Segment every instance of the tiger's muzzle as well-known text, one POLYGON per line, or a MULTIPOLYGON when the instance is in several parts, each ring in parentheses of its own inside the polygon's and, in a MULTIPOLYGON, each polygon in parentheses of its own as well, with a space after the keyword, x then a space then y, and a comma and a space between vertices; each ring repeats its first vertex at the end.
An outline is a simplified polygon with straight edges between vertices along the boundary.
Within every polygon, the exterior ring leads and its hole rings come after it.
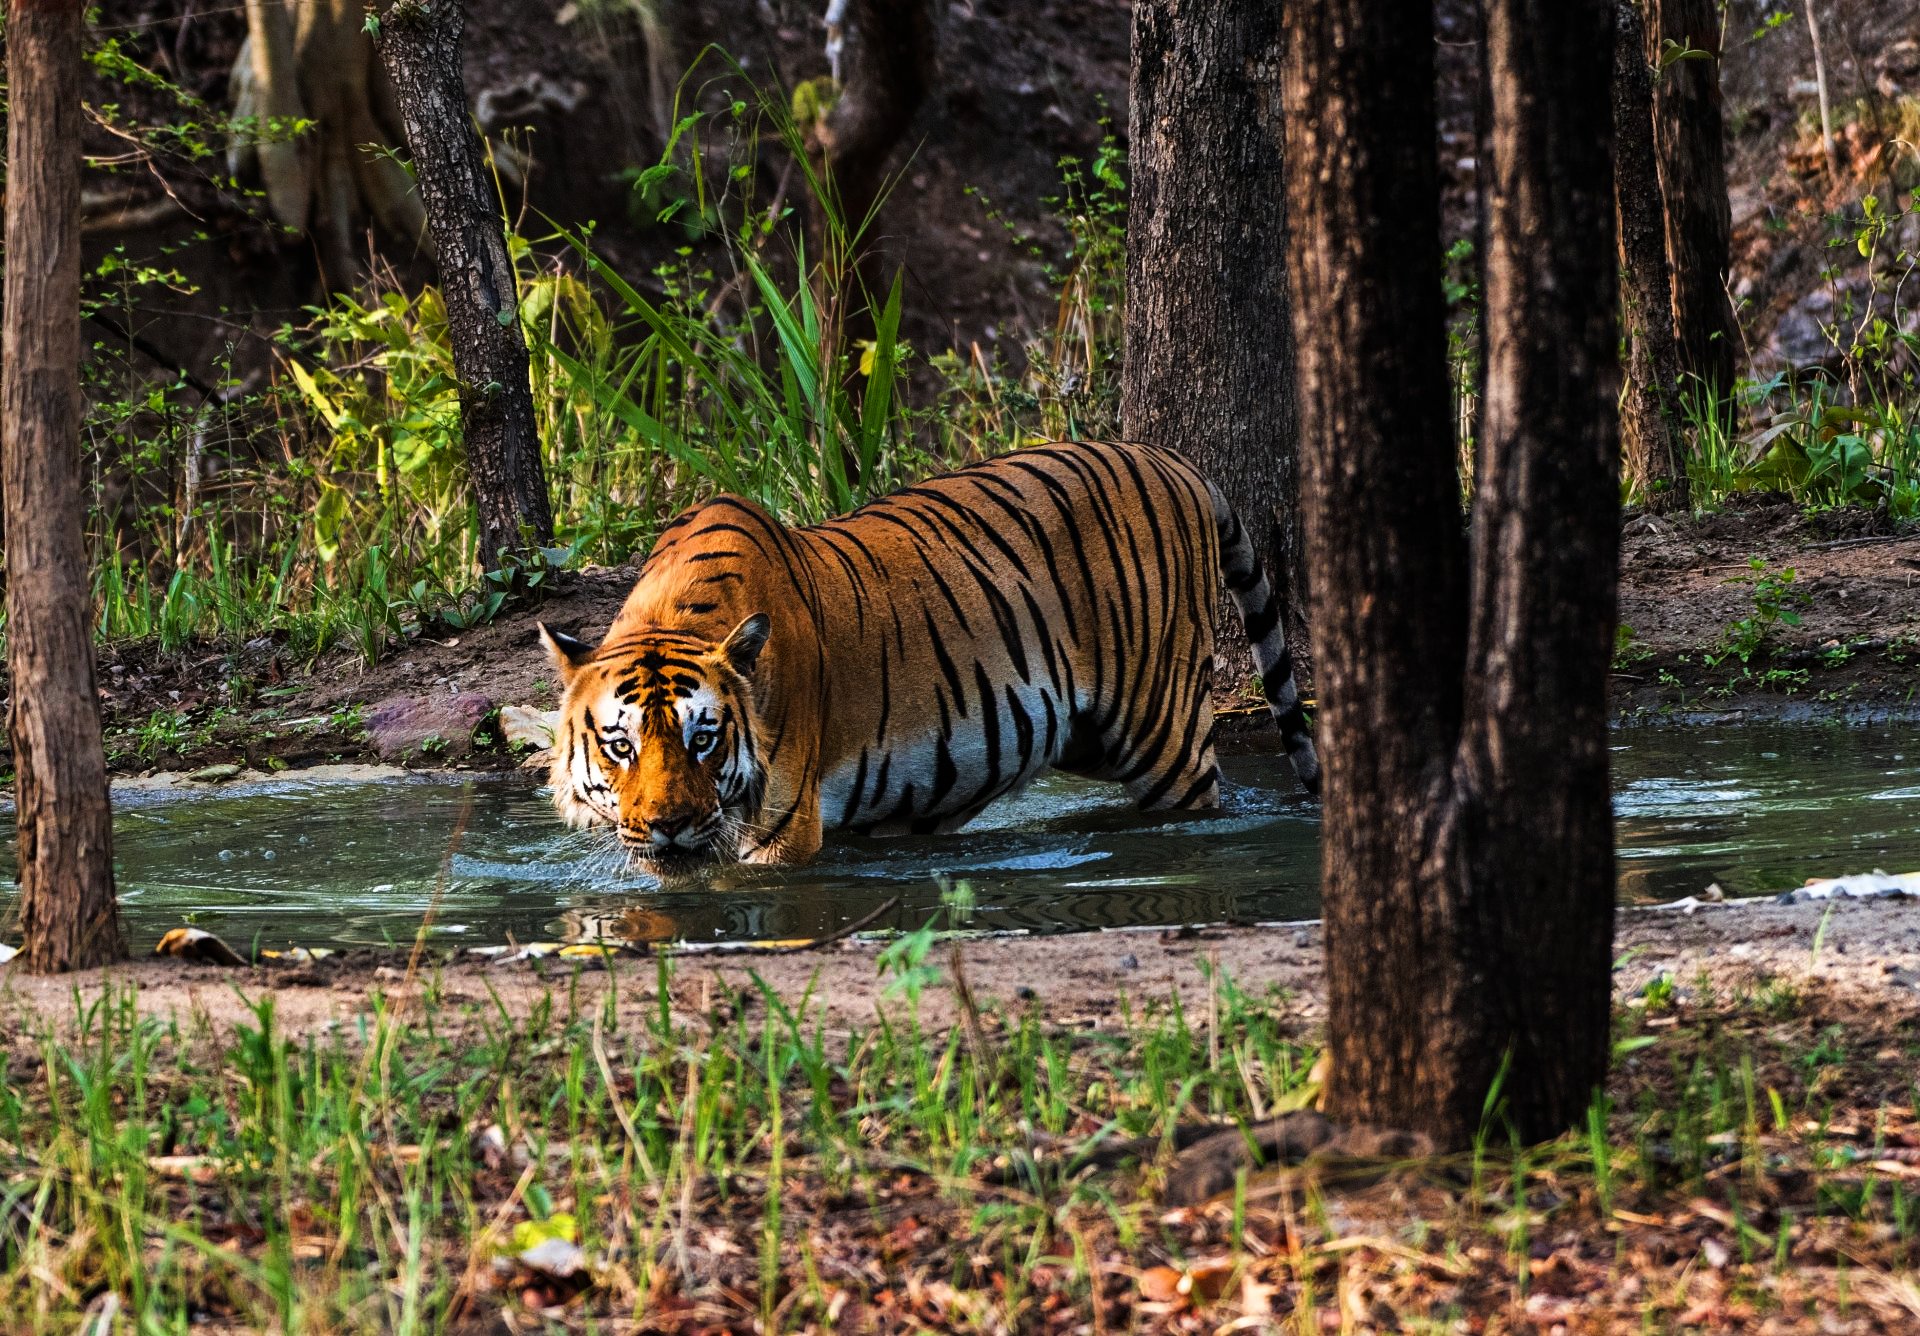
POLYGON ((626 820, 621 823, 619 837, 631 860, 652 871, 683 871, 723 858, 722 837, 725 825, 724 814, 718 807, 700 817, 689 814, 659 815, 650 818, 626 820))

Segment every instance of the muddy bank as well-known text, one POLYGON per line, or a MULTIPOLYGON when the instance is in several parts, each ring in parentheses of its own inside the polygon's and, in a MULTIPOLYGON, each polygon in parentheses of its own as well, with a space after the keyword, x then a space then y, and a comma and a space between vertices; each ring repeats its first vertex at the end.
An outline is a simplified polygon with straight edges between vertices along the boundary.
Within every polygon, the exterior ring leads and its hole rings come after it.
POLYGON ((1920 530, 1891 524, 1884 515, 1856 508, 1804 513, 1783 497, 1753 494, 1717 514, 1693 518, 1630 517, 1623 526, 1619 624, 1614 692, 1616 716, 1634 722, 1899 718, 1911 710, 1920 680, 1920 530))
MULTIPOLYGON (((644 1025, 658 1015, 659 962, 640 955, 616 955, 607 966, 555 958, 485 965, 466 955, 443 963, 427 952, 411 971, 406 954, 358 952, 317 962, 231 968, 148 958, 84 977, 40 978, 0 965, 0 1018, 17 1033, 66 1024, 104 988, 135 989, 140 1012, 219 1032, 259 1022, 252 1004, 271 991, 278 1024, 293 1034, 317 1033, 345 1025, 381 1006, 425 1007, 440 1021, 502 1006, 517 1017, 555 1001, 584 1015, 613 997, 620 1024, 644 1025)), ((1214 965, 1243 989, 1278 990, 1304 1033, 1324 1020, 1323 956, 1317 923, 1260 928, 1115 931, 1047 937, 976 939, 936 947, 928 958, 940 977, 922 996, 922 1020, 944 1029, 957 1019, 952 981, 956 964, 976 996, 1017 1011, 1035 1007, 1052 1024, 1087 1027, 1111 1023, 1125 1007, 1173 998, 1204 999, 1214 965)), ((1782 905, 1750 902, 1685 910, 1643 909, 1622 912, 1616 937, 1616 996, 1624 1003, 1664 975, 1683 999, 1707 989, 1728 996, 1773 985, 1812 986, 1867 1007, 1898 998, 1913 1002, 1920 987, 1920 902, 1904 900, 1782 905)), ((710 1017, 716 1008, 758 1007, 756 978, 787 999, 809 995, 814 1017, 831 1030, 871 1023, 879 1009, 894 1013, 905 1004, 880 958, 883 943, 857 940, 806 951, 667 954, 670 1000, 683 1019, 710 1017)))

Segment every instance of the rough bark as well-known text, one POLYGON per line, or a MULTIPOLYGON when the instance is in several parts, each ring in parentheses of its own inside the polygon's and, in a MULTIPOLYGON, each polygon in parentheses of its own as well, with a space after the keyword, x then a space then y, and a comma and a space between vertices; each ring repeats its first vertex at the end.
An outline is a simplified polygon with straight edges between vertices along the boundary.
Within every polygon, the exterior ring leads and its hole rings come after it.
POLYGON ((1731 389, 1735 373, 1737 332, 1725 283, 1730 261, 1730 214, 1720 82, 1721 30, 1716 0, 1648 0, 1647 47, 1649 64, 1659 69, 1662 45, 1668 41, 1706 53, 1709 58, 1676 60, 1659 73, 1654 84, 1654 119, 1669 260, 1673 271, 1671 303, 1682 368, 1723 393, 1731 389))
POLYGON ((1415 1105, 1439 1081, 1426 1068, 1454 1056, 1437 1046, 1435 1022, 1462 1011, 1452 870, 1434 864, 1435 824, 1450 785, 1450 758, 1460 732, 1467 621, 1466 549, 1450 435, 1434 128, 1431 10, 1418 0, 1333 0, 1286 6, 1289 51, 1285 79, 1289 275, 1299 362, 1301 468, 1311 579, 1323 596, 1315 617, 1319 739, 1323 758, 1323 879, 1336 1114, 1417 1127, 1427 1121, 1415 1105))
POLYGON ((38 973, 95 966, 123 955, 114 892, 109 798, 90 631, 91 602, 84 544, 80 460, 80 203, 82 6, 78 0, 11 0, 6 33, 9 106, 5 241, 4 375, 0 390, 0 483, 6 492, 7 654, 12 693, 9 722, 16 772, 19 884, 25 967, 38 973))
POLYGON ((1323 868, 1329 979, 1329 1111, 1338 1119, 1421 1131, 1448 1149, 1471 1142, 1496 1079, 1510 1124, 1528 1139, 1551 1135, 1582 1115, 1606 1065, 1613 879, 1604 700, 1616 575, 1615 307, 1608 102, 1611 14, 1606 0, 1487 0, 1493 170, 1488 179, 1488 392, 1470 549, 1462 536, 1448 423, 1435 166, 1430 10, 1413 0, 1329 0, 1287 7, 1287 198, 1294 228, 1287 253, 1300 364, 1303 490, 1317 607, 1325 809, 1323 868))
POLYGON ((1474 509, 1465 729, 1455 768, 1450 858, 1460 869, 1474 1024, 1464 1062, 1475 1078, 1449 1092, 1448 1123, 1456 1131, 1480 1116, 1481 1098, 1503 1061, 1508 1063, 1504 1095, 1512 1125, 1527 1139, 1553 1135, 1581 1118, 1605 1074, 1609 1050, 1611 948, 1615 889, 1606 692, 1616 615, 1618 553, 1617 302, 1609 99, 1613 15, 1605 0, 1487 0, 1495 167, 1486 286, 1489 362, 1482 477, 1474 509))
MULTIPOLYGON (((1139 0, 1133 5, 1127 296, 1122 397, 1123 432, 1128 438, 1178 449, 1193 458, 1226 493, 1268 563, 1271 586, 1282 598, 1297 662, 1302 656, 1308 585, 1298 516, 1293 339, 1288 320, 1279 83, 1282 6, 1238 0, 1203 5, 1187 0, 1139 0)), ((1222 618, 1221 650, 1229 683, 1245 681, 1251 660, 1236 616, 1222 618)))
POLYGON ((468 114, 459 55, 464 10, 458 0, 403 0, 381 18, 377 45, 397 99, 438 262, 460 390, 463 437, 477 517, 483 570, 501 570, 530 548, 551 544, 553 527, 532 405, 528 351, 518 318, 516 278, 480 144, 468 114))
POLYGON ((1678 400, 1679 358, 1670 312, 1671 273, 1667 256, 1662 197, 1653 134, 1650 78, 1644 55, 1644 25, 1635 0, 1615 0, 1616 39, 1613 75, 1613 118, 1615 134, 1615 211, 1620 243, 1623 311, 1630 357, 1621 415, 1624 455, 1648 508, 1657 513, 1686 509, 1689 499, 1686 452, 1678 400))

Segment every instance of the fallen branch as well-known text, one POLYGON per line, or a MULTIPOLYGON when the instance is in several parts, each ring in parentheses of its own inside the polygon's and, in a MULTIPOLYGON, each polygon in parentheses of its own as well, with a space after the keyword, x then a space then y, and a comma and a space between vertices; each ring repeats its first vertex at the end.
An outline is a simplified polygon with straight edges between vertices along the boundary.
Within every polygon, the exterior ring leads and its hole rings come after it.
POLYGON ((1920 539, 1920 535, 1912 533, 1858 537, 1819 542, 1805 545, 1804 550, 1828 550, 1842 548, 1860 547, 1920 539))
POLYGON ((889 898, 867 914, 824 935, 806 942, 769 949, 765 954, 774 955, 795 954, 815 950, 835 943, 866 929, 899 908, 902 901, 900 896, 896 895, 889 898))

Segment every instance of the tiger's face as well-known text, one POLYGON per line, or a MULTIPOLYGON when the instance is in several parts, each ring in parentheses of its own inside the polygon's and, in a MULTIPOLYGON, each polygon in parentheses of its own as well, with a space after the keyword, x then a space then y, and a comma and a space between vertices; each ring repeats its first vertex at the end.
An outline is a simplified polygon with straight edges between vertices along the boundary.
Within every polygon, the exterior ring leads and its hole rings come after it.
POLYGON ((595 648, 541 626, 539 632, 560 674, 564 693, 550 777, 555 805, 562 818, 573 827, 612 826, 632 859, 654 872, 682 872, 702 862, 736 858, 741 836, 757 818, 766 777, 757 752, 757 720, 749 684, 771 628, 767 615, 746 617, 721 644, 679 631, 647 630, 595 648))

